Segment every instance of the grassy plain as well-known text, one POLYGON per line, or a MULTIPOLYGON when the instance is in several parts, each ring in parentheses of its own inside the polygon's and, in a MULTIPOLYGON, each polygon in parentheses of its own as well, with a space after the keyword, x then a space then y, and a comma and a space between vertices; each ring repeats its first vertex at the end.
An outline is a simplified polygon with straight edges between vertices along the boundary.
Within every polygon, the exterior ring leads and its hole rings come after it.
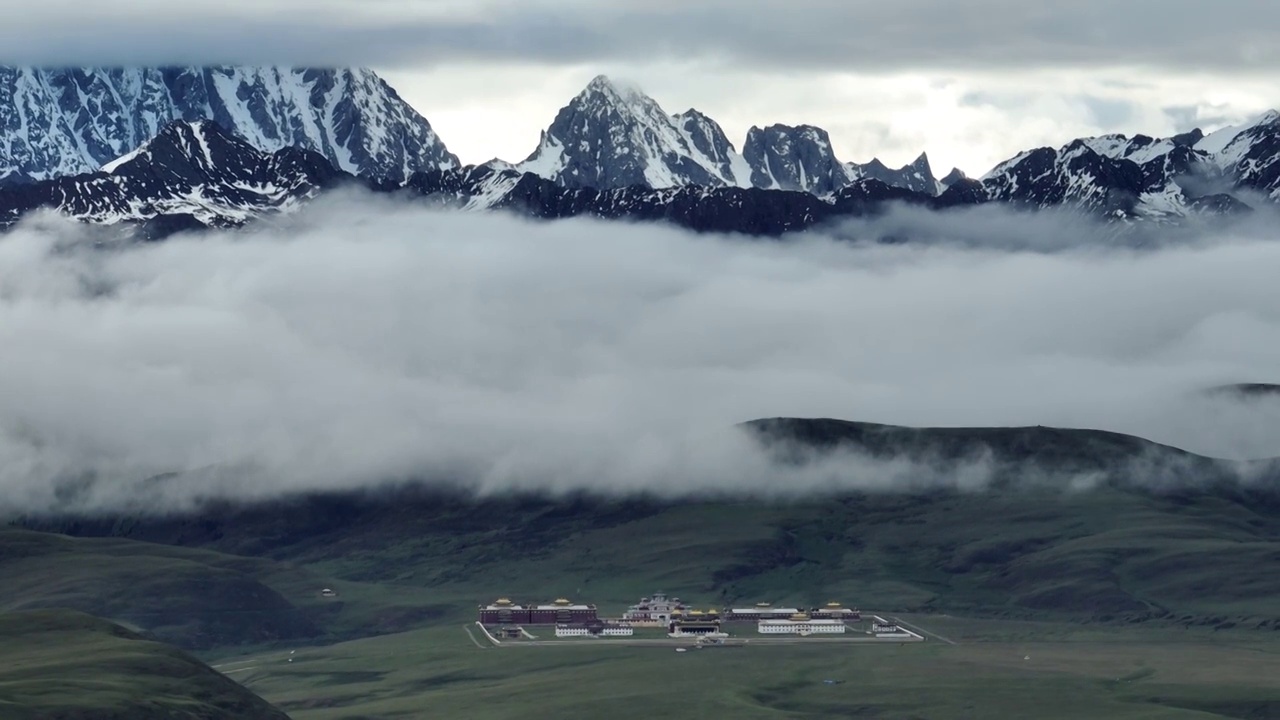
POLYGON ((751 646, 674 652, 671 648, 610 647, 607 641, 568 642, 557 646, 479 647, 459 624, 306 649, 249 656, 228 667, 252 668, 232 675, 298 720, 457 718, 492 720, 554 718, 763 718, 1152 718, 1272 718, 1280 714, 1280 639, 1240 632, 1087 628, 1061 624, 914 617, 910 620, 959 644, 932 640, 916 644, 751 646))

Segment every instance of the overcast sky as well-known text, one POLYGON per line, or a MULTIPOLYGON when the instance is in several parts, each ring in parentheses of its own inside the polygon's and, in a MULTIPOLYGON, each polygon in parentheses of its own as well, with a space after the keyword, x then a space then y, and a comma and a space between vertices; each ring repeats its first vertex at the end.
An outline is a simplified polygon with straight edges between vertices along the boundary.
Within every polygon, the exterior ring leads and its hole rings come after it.
POLYGON ((717 119, 739 146, 749 125, 812 123, 829 129, 841 159, 864 162, 876 155, 897 166, 927 149, 940 176, 954 164, 975 175, 1022 149, 1105 132, 1162 134, 1237 121, 1280 104, 1280 3, 1267 0, 1081 0, 1063 4, 1015 0, 788 0, 642 0, 190 0, 181 4, 165 0, 47 0, 35 4, 4 0, 11 7, 0 30, 0 57, 4 62, 53 64, 270 63, 370 66, 378 70, 434 124, 450 148, 466 162, 524 159, 556 112, 596 74, 604 73, 637 83, 672 113, 695 107, 717 119))

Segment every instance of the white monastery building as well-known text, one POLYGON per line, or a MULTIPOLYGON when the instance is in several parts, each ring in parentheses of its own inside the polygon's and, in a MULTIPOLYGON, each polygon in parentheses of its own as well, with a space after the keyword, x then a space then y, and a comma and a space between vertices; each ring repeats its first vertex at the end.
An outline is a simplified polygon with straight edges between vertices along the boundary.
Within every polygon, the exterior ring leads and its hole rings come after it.
POLYGON ((797 634, 801 635, 818 634, 842 634, 846 632, 846 625, 842 620, 828 619, 812 619, 802 614, 798 614, 789 619, 763 619, 758 622, 757 631, 761 634, 797 634))
POLYGON ((626 637, 634 635, 634 628, 628 625, 596 624, 558 624, 555 628, 555 636, 559 638, 597 636, 604 637, 626 637))

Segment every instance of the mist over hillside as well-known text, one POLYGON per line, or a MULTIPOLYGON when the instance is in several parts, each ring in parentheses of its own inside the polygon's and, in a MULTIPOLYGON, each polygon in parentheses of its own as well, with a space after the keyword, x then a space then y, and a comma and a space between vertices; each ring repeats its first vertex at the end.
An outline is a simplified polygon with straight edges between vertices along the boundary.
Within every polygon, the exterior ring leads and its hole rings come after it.
MULTIPOLYGON (((1280 359, 1280 303, 1273 277, 1280 253, 1261 222, 1181 227, 1167 235, 1117 235, 1116 226, 1069 214, 982 211, 951 215, 949 224, 905 210, 875 221, 777 243, 689 233, 668 227, 575 220, 546 224, 506 216, 437 212, 368 196, 344 196, 243 231, 178 236, 161 244, 118 244, 109 231, 41 215, 0 239, 0 337, 7 349, 0 361, 0 486, 10 510, 181 507, 201 498, 265 498, 296 491, 349 489, 395 481, 448 482, 492 492, 509 489, 656 492, 894 489, 919 486, 919 466, 851 452, 830 463, 781 466, 736 425, 763 417, 833 417, 914 426, 1059 426, 1128 433, 1204 455, 1238 460, 1280 456, 1280 400, 1202 391, 1223 384, 1272 381, 1280 359), (924 238, 906 245, 866 242, 890 231, 924 238)), ((983 487, 991 469, 977 462, 930 475, 929 485, 983 487)))

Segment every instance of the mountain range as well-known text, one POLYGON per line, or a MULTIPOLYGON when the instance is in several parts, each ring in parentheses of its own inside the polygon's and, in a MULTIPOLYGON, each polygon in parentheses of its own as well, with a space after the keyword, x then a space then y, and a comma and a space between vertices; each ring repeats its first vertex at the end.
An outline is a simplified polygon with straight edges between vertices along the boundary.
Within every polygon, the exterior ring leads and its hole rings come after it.
POLYGON ((559 112, 549 128, 543 133, 538 147, 526 160, 514 166, 498 161, 491 164, 497 169, 512 168, 553 180, 562 186, 610 189, 640 185, 655 189, 683 186, 730 187, 801 191, 824 196, 866 177, 927 194, 939 194, 943 188, 935 179, 925 154, 909 165, 894 171, 874 158, 869 164, 843 163, 835 157, 827 131, 813 126, 771 125, 765 128, 751 127, 740 154, 717 122, 693 108, 671 116, 639 89, 599 75, 559 112))
POLYGON ((0 181, 43 180, 93 171, 139 147, 171 122, 211 120, 263 150, 272 151, 291 146, 318 152, 339 170, 374 177, 404 178, 419 170, 455 168, 459 163, 424 119, 371 70, 219 67, 101 68, 0 68, 0 181))
POLYGON ((937 209, 993 203, 1036 208, 1066 206, 1117 219, 1168 219, 1201 213, 1234 213, 1280 200, 1280 113, 1270 112, 1242 125, 1206 134, 1198 130, 1167 138, 1109 135, 1021 152, 976 180, 955 169, 939 181, 925 156, 896 171, 875 159, 863 165, 837 159, 828 132, 809 125, 752 127, 739 153, 717 122, 694 109, 672 115, 637 88, 598 76, 559 112, 532 153, 518 164, 497 160, 462 167, 428 123, 371 70, 214 67, 208 68, 74 69, 0 68, 0 164, 0 225, 43 207, 94 223, 143 223, 157 236, 181 229, 239 225, 265 214, 289 211, 334 185, 357 184, 375 192, 420 195, 435 204, 471 210, 503 208, 540 218, 588 216, 667 221, 698 230, 776 235, 844 217, 876 213, 893 201, 937 209))

